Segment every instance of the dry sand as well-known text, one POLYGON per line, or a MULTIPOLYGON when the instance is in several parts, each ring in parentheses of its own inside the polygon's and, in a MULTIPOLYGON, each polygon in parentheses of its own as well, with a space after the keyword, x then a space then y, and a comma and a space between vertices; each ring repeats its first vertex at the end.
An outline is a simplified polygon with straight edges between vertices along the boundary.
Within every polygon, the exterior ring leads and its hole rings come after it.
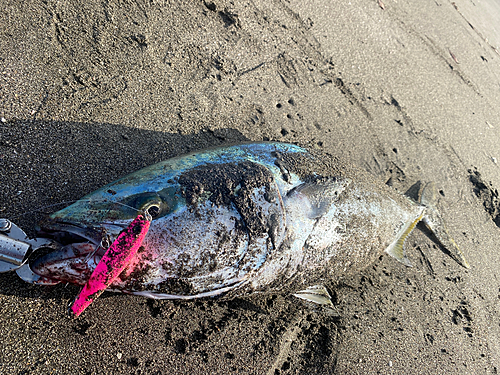
POLYGON ((0 216, 11 218, 31 233, 42 213, 21 214, 42 207, 74 199, 143 166, 193 150, 241 140, 273 140, 297 143, 342 156, 403 193, 418 180, 435 181, 441 193, 439 208, 472 267, 466 271, 441 252, 423 232, 416 230, 406 243, 413 268, 405 268, 387 255, 354 277, 330 283, 337 311, 333 316, 308 308, 289 295, 254 296, 230 301, 204 300, 193 302, 154 301, 122 295, 105 294, 77 320, 66 318, 65 311, 78 289, 74 287, 37 287, 21 282, 14 273, 0 275, 0 372, 4 374, 97 374, 120 373, 143 374, 496 374, 500 367, 500 203, 497 190, 500 185, 500 4, 495 0, 450 0, 252 1, 41 1, 0 0, 0 157, 1 163, 0 216))

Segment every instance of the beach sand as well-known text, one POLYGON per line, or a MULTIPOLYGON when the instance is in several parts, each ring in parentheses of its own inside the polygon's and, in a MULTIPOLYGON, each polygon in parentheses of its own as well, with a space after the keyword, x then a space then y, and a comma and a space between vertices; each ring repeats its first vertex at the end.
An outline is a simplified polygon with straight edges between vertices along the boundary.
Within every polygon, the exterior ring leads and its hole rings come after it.
POLYGON ((3 10, 0 15, 0 217, 10 218, 33 236, 36 223, 46 214, 85 194, 132 171, 170 157, 211 146, 248 140, 292 142, 343 158, 403 193, 419 180, 434 181, 440 192, 439 209, 472 267, 468 271, 458 265, 420 230, 415 230, 405 244, 413 267, 405 267, 387 255, 352 277, 327 283, 335 305, 334 314, 309 308, 290 295, 257 295, 230 300, 205 299, 191 302, 158 301, 106 292, 77 319, 68 318, 65 311, 79 289, 73 286, 40 287, 25 283, 13 273, 0 275, 0 373, 11 374, 496 374, 500 368, 500 205, 497 189, 500 185, 500 5, 496 0, 449 0, 253 1, 40 1, 0 1, 3 10))

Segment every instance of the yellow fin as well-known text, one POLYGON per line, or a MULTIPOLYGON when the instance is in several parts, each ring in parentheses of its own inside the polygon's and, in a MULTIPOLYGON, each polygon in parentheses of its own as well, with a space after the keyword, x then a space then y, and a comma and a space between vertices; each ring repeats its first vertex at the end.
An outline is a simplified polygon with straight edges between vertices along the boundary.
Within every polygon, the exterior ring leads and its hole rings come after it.
POLYGON ((422 210, 418 218, 411 222, 405 224, 398 234, 397 238, 386 250, 387 253, 399 261, 407 266, 412 266, 405 254, 404 245, 405 240, 415 227, 420 221, 423 217, 424 213, 423 207, 422 210))

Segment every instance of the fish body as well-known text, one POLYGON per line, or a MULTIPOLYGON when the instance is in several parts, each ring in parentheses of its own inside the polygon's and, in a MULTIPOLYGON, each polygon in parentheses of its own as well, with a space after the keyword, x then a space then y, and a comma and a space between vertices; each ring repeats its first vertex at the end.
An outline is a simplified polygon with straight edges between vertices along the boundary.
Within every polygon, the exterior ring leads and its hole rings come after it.
POLYGON ((189 299, 223 294, 236 295, 268 291, 294 292, 309 286, 335 281, 370 264, 385 251, 407 264, 402 248, 404 239, 428 209, 365 176, 339 168, 322 157, 298 146, 280 143, 248 143, 211 149, 170 159, 143 169, 109 184, 50 216, 40 224, 39 237, 52 238, 61 245, 58 249, 34 254, 28 265, 46 283, 68 282, 84 286, 108 247, 139 213, 148 208, 153 220, 141 246, 127 267, 108 289, 154 298, 189 299))

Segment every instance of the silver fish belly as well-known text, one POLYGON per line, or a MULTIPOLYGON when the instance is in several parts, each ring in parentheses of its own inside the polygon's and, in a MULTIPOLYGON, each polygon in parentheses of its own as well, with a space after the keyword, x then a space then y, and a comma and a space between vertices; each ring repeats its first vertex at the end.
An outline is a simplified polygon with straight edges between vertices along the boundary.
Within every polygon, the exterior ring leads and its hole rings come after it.
MULTIPOLYGON (((327 159, 294 145, 278 143, 249 143, 222 147, 174 158, 143 169, 93 192, 74 204, 53 214, 40 225, 39 236, 53 239, 62 245, 57 250, 33 255, 29 263, 32 271, 43 277, 44 283, 69 282, 82 285, 86 282, 106 248, 143 208, 154 203, 153 220, 141 247, 130 264, 110 286, 111 290, 157 298, 187 299, 224 294, 230 295, 266 291, 292 292, 329 281, 336 281, 348 274, 367 266, 385 251, 404 263, 409 264, 403 252, 403 240, 428 211, 435 214, 428 222, 440 226, 440 219, 429 198, 426 205, 416 203, 366 176, 336 167, 327 159)), ((444 238, 443 244, 455 246, 458 261, 466 262, 451 238, 444 238)), ((314 300, 313 292, 308 292, 305 299, 314 300)), ((443 237, 449 237, 445 229, 443 237)))

